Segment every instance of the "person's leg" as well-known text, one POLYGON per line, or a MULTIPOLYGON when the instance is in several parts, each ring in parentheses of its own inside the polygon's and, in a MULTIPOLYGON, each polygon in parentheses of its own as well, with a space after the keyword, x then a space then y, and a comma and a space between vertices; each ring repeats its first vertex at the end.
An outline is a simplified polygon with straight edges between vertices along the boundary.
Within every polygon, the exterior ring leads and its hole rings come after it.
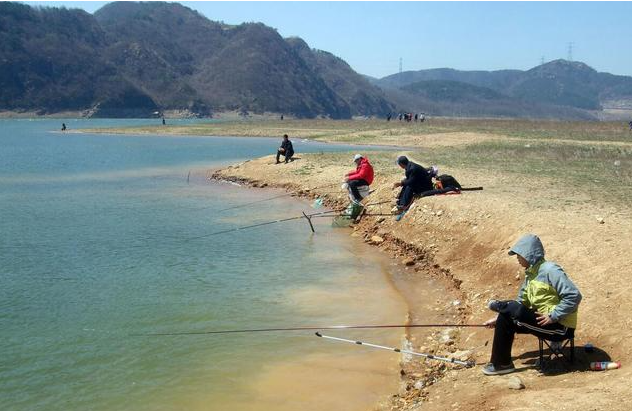
POLYGON ((280 156, 282 153, 282 151, 280 150, 277 151, 276 159, 276 163, 280 163, 280 156))
POLYGON ((358 187, 368 185, 368 183, 364 180, 352 180, 348 182, 348 186, 354 200, 358 202, 362 201, 362 198, 358 190, 358 187))
POLYGON ((511 365, 511 352, 516 330, 516 327, 510 315, 506 313, 499 313, 496 323, 493 340, 492 351, 490 362, 498 369, 511 365))
POLYGON ((397 206, 401 209, 407 209, 411 204, 414 198, 414 193, 411 187, 407 186, 403 187, 398 198, 397 206))

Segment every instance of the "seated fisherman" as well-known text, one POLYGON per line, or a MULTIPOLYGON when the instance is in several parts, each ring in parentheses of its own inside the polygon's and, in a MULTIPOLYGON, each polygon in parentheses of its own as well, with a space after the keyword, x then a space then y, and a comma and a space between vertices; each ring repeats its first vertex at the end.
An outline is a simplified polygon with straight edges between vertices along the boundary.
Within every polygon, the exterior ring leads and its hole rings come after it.
POLYGON ((483 367, 483 373, 487 375, 499 375, 516 371, 510 357, 515 333, 529 333, 553 341, 561 341, 574 336, 574 331, 577 325, 577 311, 582 295, 560 266, 544 259, 544 249, 540 240, 536 235, 528 234, 519 239, 517 243, 510 249, 509 255, 516 255, 520 265, 525 268, 525 279, 519 291, 517 300, 502 301, 492 300, 487 306, 498 313, 497 317, 484 323, 487 327, 495 327, 491 358, 490 363, 483 367))
POLYGON ((356 154, 353 160, 356 165, 356 169, 346 174, 345 180, 348 186, 352 199, 356 203, 360 203, 363 198, 359 191, 359 187, 366 186, 368 187, 373 181, 374 177, 374 170, 368 159, 360 154, 356 154))
POLYGON ((394 183, 394 187, 402 187, 397 200, 397 207, 399 211, 406 211, 413 201, 415 195, 419 195, 423 192, 434 189, 430 173, 423 167, 411 161, 406 156, 401 156, 397 158, 397 164, 403 169, 405 169, 405 178, 401 180, 401 182, 394 183))
POLYGON ((276 159, 276 164, 280 163, 279 159, 282 154, 285 158, 285 163, 292 159, 293 154, 294 156, 294 151, 292 143, 289 139, 288 135, 284 134, 282 143, 277 152, 276 159))

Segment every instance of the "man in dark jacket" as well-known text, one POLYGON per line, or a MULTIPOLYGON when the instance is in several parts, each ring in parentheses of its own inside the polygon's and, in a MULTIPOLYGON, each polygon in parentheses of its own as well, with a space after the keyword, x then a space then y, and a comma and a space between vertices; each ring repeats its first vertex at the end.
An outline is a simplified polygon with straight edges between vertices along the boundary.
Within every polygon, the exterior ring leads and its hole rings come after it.
POLYGON ((405 178, 400 182, 394 184, 394 187, 403 187, 398 196, 397 205, 399 210, 403 211, 408 209, 412 202, 415 195, 418 195, 425 191, 433 190, 432 178, 428 171, 423 167, 411 161, 406 156, 401 156, 397 158, 397 163, 401 168, 405 169, 405 178))
POLYGON ((276 164, 280 163, 279 159, 281 155, 284 155, 286 164, 292 157, 294 153, 292 142, 289 139, 288 135, 284 134, 282 143, 277 152, 276 160, 276 164))

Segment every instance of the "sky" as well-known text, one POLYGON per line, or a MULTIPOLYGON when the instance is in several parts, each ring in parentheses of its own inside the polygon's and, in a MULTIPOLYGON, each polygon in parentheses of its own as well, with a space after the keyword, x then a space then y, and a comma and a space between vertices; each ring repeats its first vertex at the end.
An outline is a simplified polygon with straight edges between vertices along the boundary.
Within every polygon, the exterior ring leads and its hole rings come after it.
MULTIPOLYGON (((276 29, 284 37, 299 36, 313 48, 330 52, 343 59, 357 72, 379 78, 398 72, 401 58, 403 71, 447 67, 462 70, 529 69, 544 62, 569 57, 569 44, 572 43, 571 60, 584 62, 599 71, 632 76, 632 54, 629 49, 632 36, 632 2, 386 2, 374 1, 332 2, 328 1, 306 2, 235 1, 231 2, 185 2, 179 2, 212 20, 232 24, 247 22, 261 22, 276 29)), ((23 2, 30 5, 63 6, 69 8, 80 8, 92 13, 109 2, 53 1, 49 2, 23 2)))

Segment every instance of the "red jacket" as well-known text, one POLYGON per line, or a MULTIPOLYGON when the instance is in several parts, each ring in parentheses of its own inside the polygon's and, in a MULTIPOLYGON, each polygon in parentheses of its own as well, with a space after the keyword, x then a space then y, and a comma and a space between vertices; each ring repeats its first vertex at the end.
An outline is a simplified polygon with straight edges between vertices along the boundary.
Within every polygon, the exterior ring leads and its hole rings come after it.
POLYGON ((365 180, 369 185, 372 184, 374 177, 374 173, 373 168, 369 162, 368 159, 363 157, 357 167, 355 171, 350 173, 348 176, 348 180, 365 180))

